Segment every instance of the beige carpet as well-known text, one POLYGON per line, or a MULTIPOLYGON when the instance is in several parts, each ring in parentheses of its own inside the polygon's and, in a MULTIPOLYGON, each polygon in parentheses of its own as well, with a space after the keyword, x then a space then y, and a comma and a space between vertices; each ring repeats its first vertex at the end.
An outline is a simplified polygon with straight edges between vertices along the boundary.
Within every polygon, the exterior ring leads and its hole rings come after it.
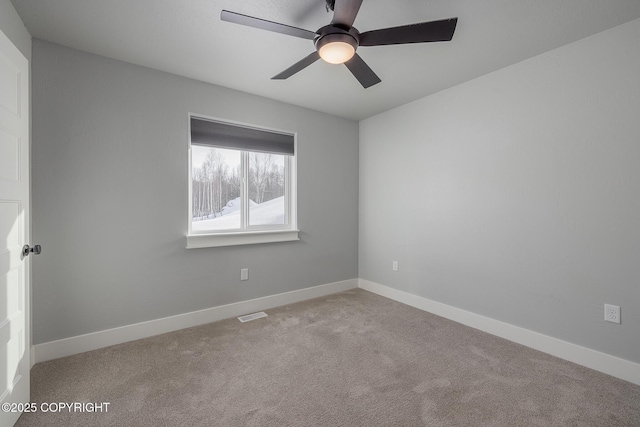
POLYGON ((32 402, 110 402, 107 413, 35 413, 22 415, 17 426, 446 426, 640 426, 640 387, 360 290, 354 290, 266 311, 269 317, 242 324, 236 318, 38 364, 32 370, 32 402))

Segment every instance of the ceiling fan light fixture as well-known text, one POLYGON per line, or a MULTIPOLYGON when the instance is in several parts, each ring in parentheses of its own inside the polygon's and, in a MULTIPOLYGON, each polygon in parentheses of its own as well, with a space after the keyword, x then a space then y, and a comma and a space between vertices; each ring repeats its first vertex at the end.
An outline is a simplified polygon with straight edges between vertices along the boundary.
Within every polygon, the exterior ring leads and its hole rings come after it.
POLYGON ((355 50, 352 45, 344 42, 332 42, 327 44, 320 48, 319 53, 321 58, 325 61, 332 64, 341 64, 347 61, 352 58, 355 53, 355 50))
POLYGON ((325 61, 332 64, 341 64, 346 62, 354 56, 357 46, 357 42, 354 38, 347 34, 329 34, 320 38, 316 43, 316 47, 321 58, 325 61))

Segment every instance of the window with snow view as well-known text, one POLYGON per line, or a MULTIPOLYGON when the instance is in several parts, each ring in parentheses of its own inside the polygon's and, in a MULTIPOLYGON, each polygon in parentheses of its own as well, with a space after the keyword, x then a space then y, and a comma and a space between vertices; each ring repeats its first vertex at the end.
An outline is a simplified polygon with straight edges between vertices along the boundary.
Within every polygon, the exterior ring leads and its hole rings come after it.
POLYGON ((299 240, 295 222, 295 136, 290 133, 262 129, 192 116, 190 120, 191 130, 190 161, 190 216, 187 248, 299 240))

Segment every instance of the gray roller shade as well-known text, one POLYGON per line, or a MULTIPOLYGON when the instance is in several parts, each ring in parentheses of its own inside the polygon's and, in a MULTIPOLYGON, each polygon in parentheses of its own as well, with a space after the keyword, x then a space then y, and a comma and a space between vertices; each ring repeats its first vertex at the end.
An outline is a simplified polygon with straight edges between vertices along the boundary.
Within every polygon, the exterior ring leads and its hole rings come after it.
POLYGON ((191 144, 230 149, 273 153, 287 155, 294 155, 294 135, 236 125, 193 117, 192 116, 190 121, 191 129, 191 144))

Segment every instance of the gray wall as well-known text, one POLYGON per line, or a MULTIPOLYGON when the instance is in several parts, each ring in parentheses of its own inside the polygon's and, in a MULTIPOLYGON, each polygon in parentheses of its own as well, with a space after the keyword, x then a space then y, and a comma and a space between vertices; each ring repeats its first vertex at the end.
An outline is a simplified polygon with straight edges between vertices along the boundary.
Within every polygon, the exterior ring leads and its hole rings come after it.
POLYGON ((12 42, 29 61, 31 58, 31 37, 10 0, 0 0, 0 29, 12 42))
POLYGON ((353 278, 357 278, 358 126, 355 122, 51 44, 35 39, 33 45, 33 241, 43 246, 43 254, 33 261, 34 344, 245 300, 353 278), (298 222, 301 233, 300 242, 186 250, 188 170, 187 166, 188 112, 298 132, 298 222), (239 282, 241 267, 250 268, 250 281, 239 282))
POLYGON ((634 21, 366 120, 360 122, 360 191, 359 276, 366 279, 639 363, 638 333, 640 326, 640 160, 640 20, 634 21), (603 303, 622 305, 622 325, 603 322, 603 303), (399 272, 391 271, 392 260, 399 260, 399 272))

